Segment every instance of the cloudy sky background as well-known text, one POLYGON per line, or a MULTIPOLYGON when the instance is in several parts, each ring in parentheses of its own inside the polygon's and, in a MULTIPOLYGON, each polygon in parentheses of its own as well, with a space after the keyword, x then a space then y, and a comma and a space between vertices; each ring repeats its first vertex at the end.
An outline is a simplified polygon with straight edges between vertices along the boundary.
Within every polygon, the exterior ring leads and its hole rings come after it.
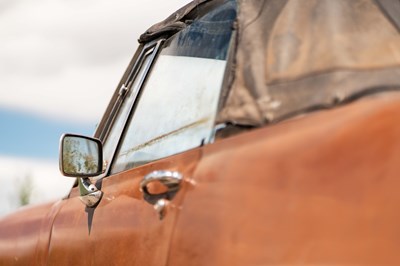
POLYGON ((190 0, 121 0, 117 1, 99 0, 0 0, 0 217, 13 211, 18 207, 18 195, 21 188, 30 182, 33 188, 31 202, 35 204, 59 198, 67 194, 74 180, 60 175, 58 169, 58 142, 61 134, 67 132, 92 135, 97 124, 102 115, 117 84, 137 47, 137 37, 153 24, 163 19, 190 0))

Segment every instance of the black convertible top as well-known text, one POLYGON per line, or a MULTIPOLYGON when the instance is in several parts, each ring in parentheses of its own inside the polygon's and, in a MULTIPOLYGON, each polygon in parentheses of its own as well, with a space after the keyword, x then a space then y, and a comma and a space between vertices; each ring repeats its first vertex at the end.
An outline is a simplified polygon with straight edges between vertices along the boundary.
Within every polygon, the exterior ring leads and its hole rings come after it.
MULTIPOLYGON (((389 90, 396 90, 400 88, 400 0, 261 0, 237 0, 238 14, 235 25, 237 33, 234 45, 234 56, 229 65, 231 74, 218 115, 218 122, 228 122, 236 124, 256 126, 276 121, 318 108, 327 108, 350 101, 367 93, 389 90)), ((139 42, 144 43, 165 35, 170 35, 184 28, 196 15, 197 8, 220 0, 196 0, 181 8, 165 20, 153 26, 140 37, 139 42)))

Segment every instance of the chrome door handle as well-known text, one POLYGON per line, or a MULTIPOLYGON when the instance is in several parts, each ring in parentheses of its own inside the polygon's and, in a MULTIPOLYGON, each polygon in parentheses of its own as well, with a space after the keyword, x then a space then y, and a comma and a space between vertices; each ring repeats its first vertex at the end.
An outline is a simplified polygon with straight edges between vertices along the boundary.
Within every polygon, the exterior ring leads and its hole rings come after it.
POLYGON ((167 200, 172 200, 175 195, 179 191, 183 177, 179 172, 172 171, 158 170, 159 171, 154 171, 150 173, 144 177, 140 184, 140 190, 142 191, 144 199, 151 204, 155 205, 158 201, 162 199, 167 200), (150 193, 148 189, 148 185, 153 182, 158 182, 164 185, 167 189, 164 193, 154 194, 150 193))

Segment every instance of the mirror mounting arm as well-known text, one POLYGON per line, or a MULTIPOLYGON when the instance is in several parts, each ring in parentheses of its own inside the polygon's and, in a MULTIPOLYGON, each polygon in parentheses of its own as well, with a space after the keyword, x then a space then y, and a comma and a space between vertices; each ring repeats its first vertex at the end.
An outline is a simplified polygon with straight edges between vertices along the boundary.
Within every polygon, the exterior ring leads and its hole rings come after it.
POLYGON ((103 194, 103 192, 97 189, 95 185, 94 185, 90 182, 89 178, 78 178, 78 185, 80 193, 80 200, 88 207, 94 207, 97 205, 101 198, 103 194))

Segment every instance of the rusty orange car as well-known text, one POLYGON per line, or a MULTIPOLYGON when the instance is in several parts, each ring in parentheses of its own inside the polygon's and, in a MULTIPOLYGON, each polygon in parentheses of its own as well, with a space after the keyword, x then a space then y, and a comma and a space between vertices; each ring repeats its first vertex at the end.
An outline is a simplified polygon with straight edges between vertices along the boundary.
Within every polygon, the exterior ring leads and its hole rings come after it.
POLYGON ((247 265, 400 265, 400 2, 396 0, 195 0, 140 35, 139 47, 116 89, 106 111, 93 136, 66 134, 60 140, 60 170, 64 175, 77 179, 69 194, 59 201, 19 211, 0 220, 0 265, 247 265))

